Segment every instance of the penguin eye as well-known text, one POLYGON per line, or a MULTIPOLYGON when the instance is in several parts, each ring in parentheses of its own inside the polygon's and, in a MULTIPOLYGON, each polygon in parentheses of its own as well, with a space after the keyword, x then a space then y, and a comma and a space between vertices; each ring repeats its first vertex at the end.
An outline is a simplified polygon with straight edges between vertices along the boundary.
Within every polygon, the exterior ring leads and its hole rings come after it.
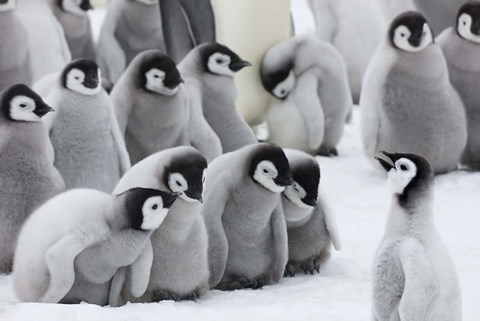
POLYGON ((81 79, 77 76, 73 77, 77 80, 81 79))
POLYGON ((403 33, 399 34, 402 36, 400 37, 405 37, 405 34, 403 33))
POLYGON ((224 61, 221 59, 216 59, 216 61, 218 64, 222 64, 224 61))
POLYGON ((23 103, 19 105, 21 108, 25 108, 28 106, 24 103, 23 103))
POLYGON ((158 205, 156 204, 152 205, 151 208, 152 210, 156 210, 158 207, 158 205))
POLYGON ((176 185, 180 187, 182 186, 180 182, 178 181, 179 180, 175 181, 176 185))
POLYGON ((268 170, 264 168, 263 170, 262 170, 264 174, 268 174, 270 172, 268 170))
POLYGON ((407 171, 408 169, 408 167, 407 166, 402 164, 400 167, 401 170, 403 171, 407 171))

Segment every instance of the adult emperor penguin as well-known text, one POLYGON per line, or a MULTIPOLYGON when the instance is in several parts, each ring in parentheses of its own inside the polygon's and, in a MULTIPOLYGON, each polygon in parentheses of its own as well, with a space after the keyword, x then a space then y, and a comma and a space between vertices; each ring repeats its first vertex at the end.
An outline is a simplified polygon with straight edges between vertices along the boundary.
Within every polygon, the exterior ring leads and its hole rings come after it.
POLYGON ((285 276, 294 276, 297 270, 301 268, 304 272, 314 274, 315 269, 319 274, 321 265, 329 259, 331 244, 337 250, 341 250, 341 242, 339 237, 335 219, 324 198, 319 192, 320 174, 320 168, 318 162, 312 157, 300 151, 286 149, 285 152, 291 168, 294 183, 286 188, 282 195, 282 202, 287 226, 289 250, 289 260, 285 270, 285 276))
POLYGON ((15 255, 14 268, 14 289, 19 299, 25 302, 62 303, 78 303, 82 301, 103 305, 119 300, 115 296, 117 287, 123 286, 116 274, 122 267, 129 266, 132 275, 135 279, 131 290, 138 295, 143 294, 148 283, 152 261, 150 235, 162 223, 177 195, 153 189, 134 188, 116 196, 95 190, 83 189, 68 191, 51 199, 34 212, 21 230, 15 255))
POLYGON ((456 168, 467 141, 466 119, 463 104, 458 94, 449 81, 447 65, 440 46, 433 42, 432 32, 425 18, 418 12, 407 12, 398 16, 392 23, 386 39, 373 56, 365 77, 360 104, 361 108, 363 145, 367 157, 372 157, 377 150, 385 149, 416 153, 428 159, 435 173, 444 173, 456 168))
POLYGON ((97 47, 97 56, 98 62, 104 76, 115 84, 123 72, 136 55, 145 50, 150 49, 158 49, 165 52, 159 5, 159 0, 117 0, 108 2, 106 16, 101 29, 97 47))
POLYGON ((76 60, 66 66, 46 100, 50 105, 58 110, 53 121, 53 125, 50 131, 50 135, 55 151, 55 164, 64 179, 68 189, 81 187, 98 189, 107 192, 111 192, 122 175, 130 166, 130 161, 123 137, 120 131, 111 100, 100 84, 100 70, 94 62, 87 60, 76 60))
POLYGON ((423 157, 413 154, 392 154, 380 151, 375 157, 388 174, 388 181, 393 193, 390 211, 387 221, 384 235, 377 249, 373 269, 373 296, 372 319, 377 321, 390 320, 460 321, 462 319, 460 286, 453 262, 434 225, 433 216, 434 179, 432 167, 423 157))
POLYGON ((243 288, 260 288, 264 285, 279 281, 283 275, 288 259, 287 229, 280 196, 285 187, 293 183, 287 158, 280 147, 266 143, 247 145, 237 151, 225 154, 216 159, 209 165, 208 173, 205 183, 203 214, 206 222, 209 239, 210 286, 223 290, 231 290, 243 288))
POLYGON ((182 83, 183 81, 173 61, 158 50, 148 50, 138 55, 132 62, 113 89, 111 96, 115 108, 121 131, 125 137, 126 145, 133 164, 160 150, 183 145, 191 145, 199 149, 206 157, 209 162, 222 153, 220 140, 203 116, 201 105, 190 97, 189 92, 182 83))
POLYGON ((480 1, 473 1, 467 3, 461 7, 458 13, 456 21, 456 26, 445 30, 438 38, 438 42, 442 48, 448 65, 450 80, 462 99, 467 114, 468 139, 466 148, 464 152, 462 162, 475 169, 480 169, 480 94, 477 92, 480 87, 480 62, 477 60, 480 53, 480 1))
POLYGON ((337 50, 330 44, 311 36, 297 36, 273 46, 265 55, 262 63, 261 72, 264 87, 276 98, 273 98, 266 118, 270 133, 269 141, 283 147, 299 149, 309 153, 327 156, 337 154, 336 146, 342 137, 346 118, 352 107, 352 103, 345 64, 337 50))
POLYGON ((73 59, 84 59, 95 60, 95 47, 89 15, 87 11, 94 8, 90 5, 90 0, 49 0, 54 14, 63 28, 68 45, 73 59))
POLYGON ((47 200, 63 190, 65 186, 61 177, 53 165, 52 150, 47 130, 41 120, 44 115, 53 110, 38 95, 25 85, 14 85, 0 94, 0 190, 0 273, 7 273, 11 271, 16 239, 22 225, 31 212, 47 200))
POLYGON ((204 116, 221 141, 223 153, 227 153, 256 142, 256 138, 251 129, 239 113, 235 104, 237 93, 233 77, 239 71, 245 67, 250 66, 249 62, 243 60, 236 54, 227 47, 217 43, 207 43, 196 47, 183 59, 178 68, 181 74, 184 78, 192 100, 201 103, 204 116))
POLYGON ((28 35, 26 30, 18 16, 16 9, 16 0, 9 0, 0 2, 0 30, 3 30, 0 35, 0 92, 17 83, 24 83, 30 85, 32 84, 32 74, 30 62, 28 43, 28 35))
POLYGON ((153 250, 153 261, 150 280, 145 294, 141 298, 136 298, 130 293, 128 285, 123 291, 123 297, 125 301, 140 302, 157 302, 161 300, 193 300, 205 294, 209 287, 209 272, 207 251, 208 243, 208 238, 204 219, 201 213, 203 185, 207 164, 206 159, 195 149, 189 146, 182 146, 162 151, 150 156, 133 166, 122 178, 115 189, 114 194, 121 193, 128 188, 139 187, 159 189, 181 194, 177 200, 170 209, 169 214, 160 227, 152 234, 151 239, 153 250))

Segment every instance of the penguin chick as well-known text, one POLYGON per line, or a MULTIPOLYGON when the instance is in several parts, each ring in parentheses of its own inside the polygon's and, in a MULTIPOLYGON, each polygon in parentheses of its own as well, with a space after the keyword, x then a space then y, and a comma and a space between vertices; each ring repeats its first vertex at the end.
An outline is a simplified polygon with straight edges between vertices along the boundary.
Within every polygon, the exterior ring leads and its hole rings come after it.
POLYGON ((255 135, 238 111, 235 105, 237 94, 234 79, 235 73, 251 64, 243 60, 239 56, 227 47, 217 43, 205 43, 194 48, 182 61, 178 67, 186 82, 186 86, 193 102, 200 103, 204 116, 221 141, 223 153, 231 152, 249 144, 257 142, 255 135))
POLYGON ((320 176, 320 169, 316 159, 302 152, 288 149, 285 152, 291 168, 294 183, 286 188, 282 195, 282 202, 287 226, 289 250, 289 261, 285 270, 285 276, 294 276, 297 270, 301 268, 306 273, 314 274, 315 269, 319 274, 321 265, 330 258, 330 249, 332 242, 335 250, 341 250, 341 244, 336 225, 335 219, 319 191, 320 176))
POLYGON ((414 154, 407 154, 380 152, 375 157, 388 174, 388 182, 393 193, 392 201, 384 235, 377 249, 373 267, 373 283, 372 320, 433 320, 456 321, 462 319, 460 286, 453 262, 433 223, 433 187, 434 183, 432 166, 422 157, 414 154))
POLYGON ((237 151, 225 154, 217 158, 209 166, 208 173, 205 183, 204 204, 202 212, 206 222, 209 239, 208 249, 210 270, 210 287, 225 290, 231 290, 245 288, 259 288, 280 280, 288 260, 288 247, 286 223, 282 208, 280 195, 288 185, 293 184, 288 161, 282 149, 274 145, 263 143, 245 146, 237 151))
POLYGON ((114 192, 119 193, 126 189, 138 186, 159 189, 179 193, 179 198, 170 209, 169 214, 160 227, 152 234, 151 239, 153 250, 153 261, 150 279, 147 290, 143 296, 135 298, 126 287, 123 292, 124 301, 139 302, 157 302, 161 300, 194 300, 204 295, 208 290, 209 271, 207 254, 208 240, 204 219, 201 213, 203 185, 207 164, 205 158, 196 150, 189 146, 182 146, 159 152, 148 157, 133 166, 121 179, 114 192))
POLYGON ((17 295, 23 302, 63 303, 76 303, 82 301, 102 305, 117 300, 112 294, 111 288, 118 285, 110 282, 121 267, 129 266, 136 278, 132 289, 133 293, 144 293, 148 282, 152 260, 151 246, 149 241, 151 233, 162 223, 177 195, 152 189, 134 188, 116 197, 96 190, 82 189, 68 191, 48 201, 33 213, 20 232, 15 257, 14 288, 17 295))
POLYGON ((0 190, 0 273, 7 273, 11 271, 16 240, 21 227, 30 214, 34 210, 44 202, 65 189, 63 180, 53 164, 52 151, 47 130, 41 120, 44 115, 54 110, 26 85, 15 85, 0 93, 0 190))
POLYGON ((368 157, 372 157, 377 150, 384 149, 416 153, 429 160, 435 173, 443 173, 456 169, 466 144, 467 135, 465 111, 460 97, 449 81, 447 65, 440 46, 433 42, 433 34, 425 18, 417 12, 407 12, 398 16, 392 23, 385 42, 377 50, 370 64, 363 83, 364 88, 360 99, 362 135, 364 150, 368 157))
POLYGON ((112 103, 108 95, 102 88, 100 82, 101 77, 99 68, 94 62, 87 60, 77 60, 67 65, 47 98, 47 102, 59 111, 53 120, 50 135, 55 151, 55 165, 65 180, 68 189, 83 187, 97 189, 107 192, 111 192, 122 175, 130 166, 130 162, 123 138, 118 125, 112 103))
POLYGON ((16 9, 16 0, 0 1, 0 30, 3 30, 0 35, 0 91, 4 90, 15 84, 19 83, 32 84, 32 74, 30 62, 28 43, 28 36, 27 31, 18 16, 16 9))
POLYGON ((106 16, 102 25, 97 46, 97 60, 104 76, 115 84, 124 71, 137 54, 149 49, 158 49, 162 52, 165 52, 163 32, 158 0, 117 0, 108 2, 106 16))
POLYGON ((456 21, 456 26, 447 29, 436 39, 442 48, 447 61, 450 79, 452 84, 458 92, 463 102, 467 117, 468 138, 466 147, 462 157, 462 163, 473 169, 480 169, 480 94, 477 92, 480 85, 480 63, 477 58, 480 53, 480 1, 472 1, 465 4, 459 9, 456 21))
POLYGON ((127 148, 133 163, 136 163, 144 158, 161 150, 183 145, 191 145, 199 149, 211 161, 222 153, 220 141, 203 116, 201 106, 192 100, 187 89, 183 85, 183 80, 173 61, 158 50, 148 50, 138 55, 132 62, 115 86, 111 94, 121 132, 124 134, 127 148))

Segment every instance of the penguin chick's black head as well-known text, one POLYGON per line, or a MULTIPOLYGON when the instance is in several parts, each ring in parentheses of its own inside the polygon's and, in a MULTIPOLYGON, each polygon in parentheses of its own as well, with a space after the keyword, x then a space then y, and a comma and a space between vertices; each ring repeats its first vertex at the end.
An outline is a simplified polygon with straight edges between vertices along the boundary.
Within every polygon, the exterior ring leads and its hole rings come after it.
POLYGON ((253 180, 271 190, 281 192, 280 188, 283 188, 292 184, 293 184, 292 174, 290 168, 288 160, 282 149, 276 145, 265 143, 258 144, 252 156, 250 163, 249 173, 253 180))
POLYGON ((434 179, 432 167, 426 159, 416 154, 390 153, 383 151, 381 151, 376 154, 375 158, 388 173, 388 180, 395 193, 398 197, 400 204, 404 207, 409 207, 415 204, 415 200, 424 195, 424 193, 430 191, 434 179))
POLYGON ((389 30, 389 38, 392 46, 398 49, 406 51, 417 51, 423 47, 433 42, 433 34, 431 28, 430 28, 426 19, 421 13, 413 11, 409 11, 401 14, 396 17, 391 24, 389 30))
POLYGON ((284 96, 279 96, 278 94, 274 93, 274 89, 281 83, 285 81, 288 77, 293 67, 293 63, 290 63, 277 70, 265 73, 262 73, 261 77, 262 83, 266 91, 267 91, 274 96, 281 99, 285 99, 290 94, 284 91, 284 96))
MULTIPOLYGON (((457 26, 456 30, 460 37, 470 40, 472 34, 476 36, 480 36, 480 1, 470 1, 461 6, 458 12, 456 20, 457 22, 457 26)), ((480 40, 475 41, 479 42, 480 40)))
POLYGON ((145 226, 151 222, 146 222, 149 220, 164 219, 156 216, 162 216, 162 210, 169 209, 179 195, 154 189, 142 188, 133 188, 121 194, 126 197, 125 202, 125 209, 130 228, 138 230, 146 230, 150 229, 145 226))
POLYGON ((139 74, 140 87, 148 91, 147 85, 148 79, 146 74, 155 69, 159 71, 159 74, 154 74, 151 76, 157 79, 163 81, 163 85, 169 89, 173 89, 180 85, 183 81, 177 68, 174 62, 167 56, 159 52, 153 56, 149 57, 143 61, 140 67, 139 74))
POLYGON ((4 115, 8 120, 15 121, 38 121, 49 112, 55 111, 54 109, 45 103, 41 97, 26 85, 22 84, 17 84, 9 88, 2 93, 1 106, 4 115))
POLYGON ((307 159, 291 167, 292 176, 294 181, 300 185, 305 191, 306 195, 301 199, 304 204, 311 206, 315 206, 317 202, 318 196, 318 188, 320 181, 321 174, 320 173, 320 168, 318 164, 315 160, 311 159, 307 159))
POLYGON ((227 47, 218 43, 210 43, 201 47, 200 52, 202 58, 202 62, 206 72, 220 75, 224 75, 233 77, 235 73, 248 66, 251 66, 251 63, 247 61, 241 59, 237 54, 227 47))
POLYGON ((63 87, 72 90, 81 92, 83 90, 79 87, 81 86, 85 87, 88 90, 94 90, 99 87, 100 80, 99 77, 99 69, 98 65, 94 62, 90 60, 83 59, 79 59, 73 61, 66 66, 63 71, 61 77, 63 87), (69 81, 75 81, 75 83, 70 84, 69 81))
MULTIPOLYGON (((93 9, 93 7, 90 2, 90 0, 81 0, 81 1, 78 5, 79 8, 85 11, 87 11, 93 9)), ((59 7, 63 10, 65 10, 66 9, 64 4, 65 4, 66 1, 76 1, 74 0, 58 0, 57 2, 59 7)))
POLYGON ((169 187, 172 192, 183 193, 189 199, 203 202, 202 196, 203 192, 204 173, 207 167, 207 162, 201 153, 197 151, 175 157, 171 161, 169 165, 165 167, 163 181, 165 185, 169 187))

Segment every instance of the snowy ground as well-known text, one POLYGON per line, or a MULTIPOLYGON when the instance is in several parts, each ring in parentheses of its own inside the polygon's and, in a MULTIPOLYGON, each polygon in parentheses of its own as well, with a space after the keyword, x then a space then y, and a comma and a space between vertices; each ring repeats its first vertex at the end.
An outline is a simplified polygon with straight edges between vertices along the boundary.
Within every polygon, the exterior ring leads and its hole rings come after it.
MULTIPOLYGON (((370 300, 370 271, 371 261, 377 244, 382 235, 390 199, 384 176, 373 169, 361 152, 358 111, 356 111, 353 123, 347 126, 345 136, 339 148, 340 156, 332 159, 319 158, 322 170, 322 185, 336 215, 344 247, 342 251, 333 253, 332 259, 321 269, 321 274, 312 276, 298 275, 294 278, 283 279, 280 283, 260 290, 245 290, 230 292, 213 291, 196 303, 190 302, 175 303, 170 301, 152 304, 132 304, 119 308, 103 308, 86 304, 74 306, 63 305, 15 304, 9 277, 0 277, 0 320, 14 321, 19 320, 51 321, 64 320, 114 321, 203 320, 309 320, 346 321, 369 320, 370 300)), ((435 214, 437 226, 452 255, 460 276, 463 293, 464 321, 476 321, 480 312, 480 245, 478 233, 480 225, 480 173, 456 172, 436 178, 435 214)))

